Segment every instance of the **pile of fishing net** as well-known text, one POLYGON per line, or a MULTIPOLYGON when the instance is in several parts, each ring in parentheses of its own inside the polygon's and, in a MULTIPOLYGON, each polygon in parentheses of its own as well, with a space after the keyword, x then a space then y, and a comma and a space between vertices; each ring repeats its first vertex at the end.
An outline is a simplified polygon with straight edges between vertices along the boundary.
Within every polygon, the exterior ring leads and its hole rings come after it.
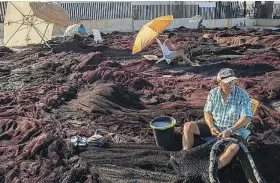
MULTIPOLYGON (((279 152, 280 148, 279 144, 280 140, 280 127, 275 129, 266 131, 262 134, 258 134, 254 133, 249 139, 249 143, 242 142, 248 149, 253 158, 253 161, 256 166, 252 166, 246 154, 241 147, 237 155, 230 164, 221 170, 217 171, 217 163, 211 162, 210 157, 210 153, 214 145, 217 141, 216 140, 205 143, 190 150, 171 153, 170 161, 176 172, 180 177, 181 182, 197 183, 204 182, 202 183, 215 182, 212 180, 223 182, 248 182, 248 180, 255 182, 264 182, 275 183, 280 181, 280 172, 279 170, 280 156, 279 152), (210 180, 211 175, 215 178, 210 180), (259 177, 255 175, 260 175, 259 177)), ((217 161, 218 155, 222 153, 226 144, 218 146, 221 147, 212 152, 216 155, 214 156, 217 161)))

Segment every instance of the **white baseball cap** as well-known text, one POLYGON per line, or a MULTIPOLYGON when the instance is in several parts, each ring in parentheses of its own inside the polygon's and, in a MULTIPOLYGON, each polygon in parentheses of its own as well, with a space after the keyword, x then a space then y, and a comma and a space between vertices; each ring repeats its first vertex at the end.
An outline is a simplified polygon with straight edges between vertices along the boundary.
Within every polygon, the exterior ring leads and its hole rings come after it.
POLYGON ((221 69, 217 75, 217 80, 220 81, 225 82, 223 83, 228 83, 232 81, 238 79, 235 76, 235 75, 232 69, 228 68, 225 68, 221 69))

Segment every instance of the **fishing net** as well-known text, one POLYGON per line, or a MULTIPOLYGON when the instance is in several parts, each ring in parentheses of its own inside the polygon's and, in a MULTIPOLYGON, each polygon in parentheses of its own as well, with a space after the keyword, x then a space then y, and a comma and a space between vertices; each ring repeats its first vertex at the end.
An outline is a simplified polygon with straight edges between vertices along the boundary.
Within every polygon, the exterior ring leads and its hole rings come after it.
MULTIPOLYGON (((39 46, 32 46, 25 50, 11 51, 1 47, 0 68, 0 122, 0 182, 127 182, 180 182, 192 180, 207 181, 206 174, 207 160, 211 143, 196 148, 189 152, 180 152, 185 159, 191 159, 190 165, 186 162, 187 168, 179 161, 181 157, 175 156, 178 163, 173 166, 169 163, 171 153, 156 147, 152 131, 149 127, 149 122, 153 119, 160 116, 171 116, 178 120, 174 130, 181 135, 183 125, 186 121, 197 120, 203 117, 203 108, 209 90, 216 86, 213 78, 221 68, 226 67, 232 68, 240 79, 238 84, 249 92, 250 96, 261 102, 252 122, 253 133, 249 140, 248 146, 257 165, 267 181, 274 183, 280 180, 279 130, 268 130, 279 126, 280 116, 278 111, 270 103, 279 101, 279 55, 277 51, 256 46, 248 46, 240 45, 228 48, 219 46, 213 39, 199 39, 204 34, 216 34, 218 30, 204 30, 198 31, 181 28, 174 30, 187 46, 186 51, 190 48, 191 60, 200 60, 203 66, 194 68, 155 64, 155 62, 144 59, 140 54, 131 55, 131 49, 134 33, 124 33, 102 34, 103 43, 94 43, 87 44, 76 39, 67 41, 59 40, 48 43, 54 46, 59 45, 60 50, 46 50, 39 46), (70 136, 77 135, 90 137, 97 131, 108 139, 109 146, 105 148, 89 148, 78 153, 69 144, 70 136), (175 167, 181 165, 180 175, 175 167), (194 162, 202 167, 200 172, 191 172, 200 170, 194 162), (189 179, 183 175, 191 175, 189 179), (203 161, 197 158, 196 153, 203 161)), ((241 182, 246 179, 242 167, 246 167, 246 163, 240 165, 240 161, 234 159, 232 165, 218 172, 221 182, 241 182)), ((248 36, 261 35, 261 31, 241 30, 228 30, 230 35, 243 35, 248 36)), ((155 43, 142 51, 147 55, 154 54, 161 56, 159 45, 155 43)), ((227 36, 220 32, 218 37, 227 36)), ((182 147, 177 146, 176 151, 180 151, 182 147)), ((181 144, 180 138, 175 142, 181 144)))

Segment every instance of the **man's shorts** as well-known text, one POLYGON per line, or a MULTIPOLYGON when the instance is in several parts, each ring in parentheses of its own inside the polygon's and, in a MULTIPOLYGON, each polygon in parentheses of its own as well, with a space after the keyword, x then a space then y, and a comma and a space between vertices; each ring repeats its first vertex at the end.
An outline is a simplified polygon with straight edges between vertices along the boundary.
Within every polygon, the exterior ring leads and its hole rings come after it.
POLYGON ((203 137, 207 137, 212 136, 209 128, 204 119, 202 119, 197 121, 196 122, 196 123, 198 127, 200 132, 200 136, 203 137))
POLYGON ((174 51, 168 55, 166 55, 164 56, 168 59, 174 59, 175 57, 175 55, 176 51, 174 51))

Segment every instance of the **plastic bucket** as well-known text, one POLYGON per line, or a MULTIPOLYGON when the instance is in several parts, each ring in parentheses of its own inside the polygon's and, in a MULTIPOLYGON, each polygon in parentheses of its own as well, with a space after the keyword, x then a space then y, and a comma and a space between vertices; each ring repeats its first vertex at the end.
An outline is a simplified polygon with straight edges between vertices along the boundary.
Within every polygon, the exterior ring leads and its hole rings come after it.
POLYGON ((164 117, 159 117, 154 119, 150 122, 150 126, 153 130, 157 146, 163 147, 165 149, 169 150, 173 148, 174 144, 174 125, 176 124, 176 120, 172 117, 166 116, 162 116, 164 117))

